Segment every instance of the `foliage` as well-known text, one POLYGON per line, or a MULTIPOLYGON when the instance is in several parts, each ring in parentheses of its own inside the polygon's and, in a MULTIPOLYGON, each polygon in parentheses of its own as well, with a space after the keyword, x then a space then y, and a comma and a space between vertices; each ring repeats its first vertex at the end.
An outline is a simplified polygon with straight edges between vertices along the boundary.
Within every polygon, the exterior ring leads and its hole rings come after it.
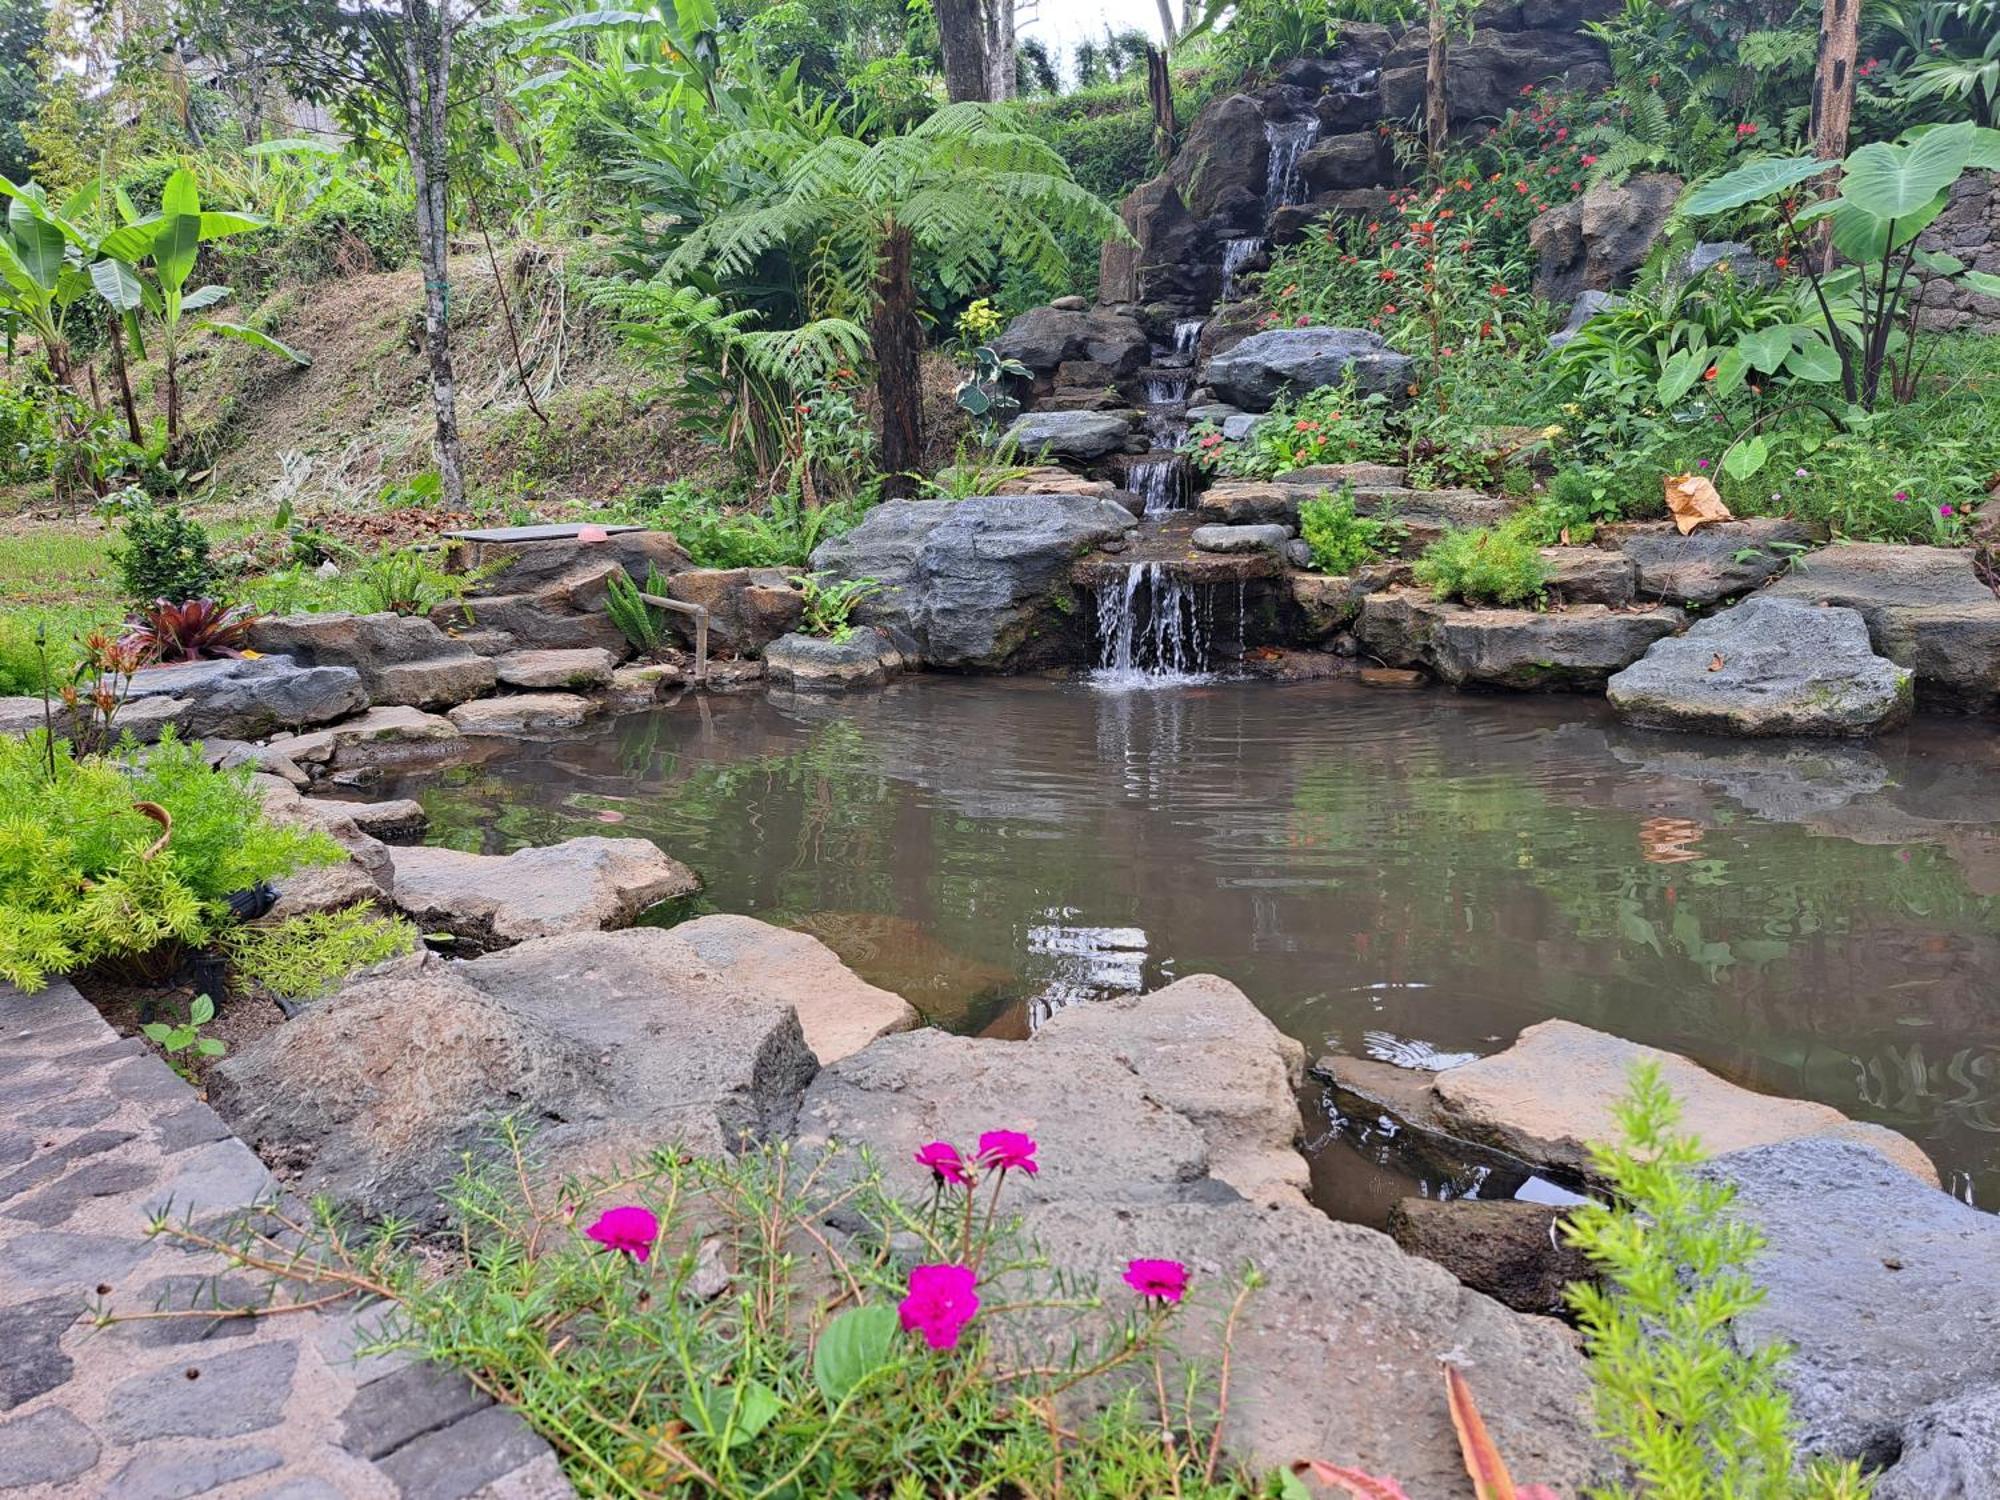
POLYGON ((111 554, 119 576, 121 593, 130 602, 141 608, 156 600, 181 603, 213 594, 217 581, 207 529, 176 506, 135 505, 125 516, 122 544, 111 554))
POLYGON ((969 352, 970 370, 953 390, 958 407, 971 417, 986 441, 993 441, 1002 425, 1019 409, 1020 403, 1008 388, 1009 379, 1031 379, 1032 372, 1018 360, 1001 356, 988 345, 980 344, 969 352))
MULTIPOLYGON (((1229 76, 1261 76, 1293 58, 1329 55, 1336 45, 1340 17, 1355 8, 1351 0, 1209 0, 1194 25, 1182 35, 1183 46, 1205 41, 1218 67, 1229 76)), ((1402 13, 1410 7, 1391 2, 1387 7, 1399 13, 1393 19, 1406 19, 1402 13)))
POLYGON ((639 522, 669 531, 700 567, 805 567, 813 550, 822 542, 845 531, 859 521, 870 503, 866 495, 813 508, 792 492, 773 495, 766 510, 729 509, 688 483, 680 482, 635 497, 602 513, 607 520, 639 522))
POLYGON ((1209 471, 1264 479, 1311 466, 1379 460, 1391 457, 1395 451, 1384 433, 1386 402, 1379 394, 1361 395, 1351 377, 1339 385, 1320 388, 1295 399, 1282 399, 1254 426, 1246 440, 1224 446, 1218 434, 1202 426, 1191 430, 1188 451, 1196 463, 1209 471))
POLYGON ((406 921, 383 914, 365 902, 326 912, 305 913, 273 925, 244 925, 228 935, 225 945, 236 978, 293 1001, 314 1000, 332 992, 351 973, 416 950, 418 931, 406 921))
POLYGON ((1007 438, 989 450, 980 445, 971 433, 960 438, 951 463, 922 481, 920 491, 925 498, 956 500, 998 493, 1002 485, 1022 479, 1032 471, 1030 466, 1022 463, 1017 444, 1007 438))
POLYGON ((1336 495, 1321 494, 1305 500, 1300 507, 1300 534, 1312 551, 1314 568, 1328 575, 1346 575, 1386 554, 1395 544, 1401 529, 1390 519, 1358 516, 1355 509, 1353 486, 1349 483, 1336 495))
POLYGON ((1538 547, 1561 545, 1586 545, 1592 540, 1599 525, 1620 519, 1624 510, 1616 491, 1600 472, 1581 465, 1560 470, 1550 477, 1544 496, 1509 520, 1517 534, 1538 547))
POLYGON ((1155 122, 1150 109, 1124 99, 1126 107, 1098 113, 1033 109, 1025 116, 1031 128, 1046 138, 1060 155, 1078 184, 1108 202, 1117 202, 1160 168, 1155 139, 1155 122))
POLYGON ((173 1070, 191 1082, 195 1079, 189 1062, 179 1055, 191 1049, 198 1058, 211 1059, 224 1055, 227 1045, 219 1039, 202 1035, 202 1029, 214 1019, 215 1006, 211 997, 204 993, 191 999, 186 1022, 175 1025, 159 1022, 144 1023, 140 1028, 142 1034, 161 1048, 173 1070))
POLYGON ((1546 581, 1546 568, 1535 545, 1516 530, 1504 527, 1451 530, 1425 550, 1414 566, 1414 578, 1441 600, 1457 599, 1469 604, 1518 605, 1541 599, 1546 581))
POLYGON ((483 580, 476 571, 452 572, 439 565, 423 549, 411 547, 385 551, 358 564, 352 571, 350 591, 364 613, 390 612, 407 616, 428 615, 436 606, 464 599, 483 580))
POLYGON ((344 854, 324 833, 274 825, 266 819, 246 768, 222 772, 209 767, 198 746, 182 742, 169 731, 149 750, 126 744, 119 759, 62 755, 39 731, 25 737, 0 737, 0 976, 26 989, 40 988, 50 975, 108 960, 143 962, 213 941, 230 923, 226 897, 309 864, 337 862, 344 854))
POLYGON ((2000 128, 2000 0, 1895 0, 1883 6, 1882 21, 1900 44, 1885 71, 1881 84, 1894 101, 1904 123, 1947 123, 1968 118, 1986 126, 2000 128))
POLYGON ((794 577, 790 580, 803 596, 802 630, 809 635, 825 637, 836 643, 845 642, 853 633, 851 614, 866 598, 881 591, 881 584, 872 578, 852 579, 833 579, 824 574, 812 573, 794 577))
POLYGON ((1635 1473, 1636 1487, 1616 1484, 1592 1492, 1596 1500, 1728 1495, 1750 1500, 1865 1500, 1868 1489, 1856 1465, 1817 1461, 1799 1470, 1788 1399, 1778 1379, 1787 1351, 1773 1342, 1746 1354, 1733 1334, 1734 1324, 1763 1300, 1748 1271, 1764 1241, 1754 1226, 1728 1212, 1735 1188, 1694 1172, 1703 1155, 1694 1136, 1678 1133, 1679 1107, 1651 1062, 1634 1067, 1630 1094, 1617 1110, 1623 1143, 1590 1147, 1595 1173, 1611 1186, 1613 1201, 1587 1203, 1569 1215, 1567 1237, 1590 1257, 1609 1284, 1577 1283, 1568 1292, 1589 1352, 1599 1431, 1635 1473))
POLYGON ((240 657, 246 648, 249 628, 257 616, 247 608, 226 606, 213 599, 191 599, 177 604, 161 597, 142 609, 124 643, 149 663, 185 663, 211 659, 240 657))
POLYGON ((607 578, 606 611, 638 656, 650 660, 657 659, 669 641, 662 612, 644 601, 642 594, 668 598, 668 579, 654 566, 649 566, 645 587, 641 589, 622 568, 607 578))

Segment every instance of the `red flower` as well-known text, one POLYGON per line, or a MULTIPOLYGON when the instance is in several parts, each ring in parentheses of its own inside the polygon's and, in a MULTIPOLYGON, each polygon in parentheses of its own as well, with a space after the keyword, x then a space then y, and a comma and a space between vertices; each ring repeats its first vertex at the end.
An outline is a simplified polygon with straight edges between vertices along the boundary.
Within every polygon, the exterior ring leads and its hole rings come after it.
POLYGON ((1379 279, 1385 282, 1392 282, 1397 278, 1398 272, 1393 268, 1386 267, 1378 272, 1379 279))
POLYGON ((1509 294, 1510 288, 1503 283, 1496 281, 1489 289, 1492 296, 1496 298, 1503 298, 1509 294))
POLYGON ((1774 259, 1773 263, 1774 267, 1782 271, 1788 267, 1789 263, 1789 257, 1785 255, 1780 255, 1774 259))
POLYGON ((1718 375, 1718 367, 1714 365, 1710 365, 1706 370, 1703 377, 1704 381, 1712 381, 1716 379, 1718 375))
POLYGON ((1189 1284, 1189 1274, 1186 1266, 1177 1261, 1156 1259, 1134 1259, 1128 1263, 1122 1279, 1144 1299, 1166 1303, 1179 1303, 1185 1295, 1189 1284))
POLYGON ((1586 154, 1581 157, 1581 161, 1583 165, 1588 166, 1594 165, 1599 158, 1593 154, 1586 154))

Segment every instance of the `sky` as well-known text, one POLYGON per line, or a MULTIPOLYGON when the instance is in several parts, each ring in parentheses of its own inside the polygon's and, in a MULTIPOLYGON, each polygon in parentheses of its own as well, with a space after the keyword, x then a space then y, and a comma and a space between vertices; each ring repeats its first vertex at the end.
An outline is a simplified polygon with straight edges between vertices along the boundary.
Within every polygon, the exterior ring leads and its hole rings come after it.
MULTIPOLYGON (((1080 39, 1103 37, 1107 23, 1115 30, 1138 28, 1157 41, 1159 37, 1159 14, 1156 0, 1037 0, 1035 19, 1019 24, 1018 31, 1021 36, 1039 37, 1066 55, 1080 39)), ((1026 10, 1031 0, 1016 0, 1021 10, 1026 10)), ((1175 0, 1177 13, 1181 0, 1175 0)))

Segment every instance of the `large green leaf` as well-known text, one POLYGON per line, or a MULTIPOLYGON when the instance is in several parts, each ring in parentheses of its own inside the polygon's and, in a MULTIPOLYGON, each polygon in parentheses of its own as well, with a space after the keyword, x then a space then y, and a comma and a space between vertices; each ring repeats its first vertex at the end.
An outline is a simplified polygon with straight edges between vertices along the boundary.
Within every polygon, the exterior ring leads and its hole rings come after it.
POLYGON ((1821 339, 1815 339, 1794 351, 1787 361, 1785 367, 1787 373, 1796 378, 1816 382, 1828 382, 1838 380, 1841 375, 1841 363, 1837 351, 1821 339))
POLYGON ((130 265, 117 259, 100 259, 91 263, 89 270, 93 284, 105 302, 121 313, 134 312, 143 305, 143 291, 140 281, 130 265))
POLYGON ((822 1333, 814 1350, 814 1379, 829 1407, 836 1406, 893 1357, 899 1327, 897 1313, 885 1304, 853 1308, 834 1318, 822 1333))
POLYGON ((1713 366, 1716 372, 1711 393, 1716 399, 1725 399, 1735 393, 1744 384, 1751 364, 1739 346, 1723 350, 1715 359, 1713 366))
POLYGON ((179 215, 200 216, 201 210, 197 179, 189 169, 181 168, 170 175, 162 190, 160 214, 164 219, 179 215))
POLYGON ((286 358, 301 367, 310 367, 312 359, 263 331, 242 325, 218 321, 205 321, 199 326, 266 350, 286 358))
POLYGON ((1770 447, 1768 442, 1762 435, 1750 437, 1732 447, 1723 460, 1722 468, 1730 477, 1740 481, 1750 478, 1762 468, 1769 457, 1770 447))
POLYGON ((1767 375, 1776 373, 1792 350, 1793 336, 1791 325, 1774 325, 1743 336, 1738 342, 1736 349, 1753 369, 1767 375))
POLYGON ((111 233, 97 243, 100 254, 134 265, 151 251, 157 228, 157 219, 130 224, 111 233))
POLYGON ((154 229, 151 254, 168 307, 170 319, 178 317, 178 303, 181 291, 193 269, 200 241, 200 219, 198 215, 174 214, 164 218, 154 229))
POLYGON ((230 295, 231 289, 226 285, 208 284, 183 297, 181 306, 184 312, 197 311, 219 303, 230 295))
POLYGON ((1883 256, 1906 245, 1943 212, 1949 201, 1949 193, 1941 193, 1918 209, 1892 222, 1858 206, 1844 197, 1836 202, 1833 214, 1833 236, 1836 249, 1850 262, 1863 265, 1880 262, 1883 256))
POLYGON ((1739 208, 1795 186, 1826 171, 1833 165, 1813 157, 1767 158, 1752 162, 1700 186, 1684 202, 1683 211, 1692 215, 1709 215, 1739 208))
POLYGON ((1973 122, 1967 121, 1934 129, 1905 144, 1874 142, 1856 149, 1847 159, 1841 183, 1841 198, 1884 220, 1900 219, 1927 206, 1962 174, 1979 142, 1973 122))
POLYGON ((205 242, 267 227, 271 221, 264 215, 232 211, 205 211, 199 214, 200 239, 205 242))
POLYGON ((48 218, 41 206, 19 196, 10 200, 7 214, 8 228, 12 235, 22 264, 38 285, 46 289, 54 289, 60 277, 68 242, 59 227, 48 218))
POLYGON ((1983 295, 1994 298, 2000 298, 2000 275, 1974 270, 1965 272, 1961 278, 1964 285, 1983 295))
POLYGON ((1708 367, 1708 350, 1679 350, 1665 362, 1658 381, 1657 392, 1659 403, 1663 409, 1671 409, 1688 393, 1708 367))

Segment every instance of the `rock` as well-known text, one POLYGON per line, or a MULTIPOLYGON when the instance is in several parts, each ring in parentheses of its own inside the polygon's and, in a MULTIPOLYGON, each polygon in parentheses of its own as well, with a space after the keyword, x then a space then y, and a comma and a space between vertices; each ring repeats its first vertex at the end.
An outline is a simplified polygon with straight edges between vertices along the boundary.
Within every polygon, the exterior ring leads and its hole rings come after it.
POLYGON ((1026 1043, 917 1031, 886 1038, 823 1070, 801 1106, 800 1139, 868 1145, 897 1177, 918 1183, 910 1153, 934 1138, 971 1144, 983 1129, 1019 1128, 1037 1135, 1042 1174, 1019 1182, 1020 1197, 1036 1203, 1066 1197, 1127 1204, 1214 1197, 1219 1185, 1262 1202, 1303 1205, 1304 1163, 1290 1147, 1300 1125, 1291 1082, 1299 1075, 1300 1050, 1256 1011, 1235 987, 1211 976, 1195 976, 1153 994, 1065 1010, 1026 1043))
MULTIPOLYGON (((1739 1345, 1755 1349, 1781 1339, 1792 1347, 1783 1373, 1805 1451, 1861 1458, 1875 1465, 1892 1460, 1904 1443, 1938 1435, 1939 1405, 1991 1390, 2000 1380, 2000 1311, 1990 1299, 1963 1297, 1963 1287, 1988 1284, 2000 1270, 2000 1220, 1969 1207, 1850 1140, 1816 1136, 1718 1156, 1702 1170, 1737 1188, 1732 1211, 1757 1226, 1767 1242, 1749 1270, 1765 1299, 1732 1325, 1739 1345)), ((1941 1500, 1952 1490, 1905 1489, 1903 1494, 1941 1500)), ((1700 1130, 1703 1116, 1690 1109, 1688 1119, 1700 1130)), ((1965 1491, 1984 1500, 1991 1488, 1965 1491)))
POLYGON ((657 662, 627 664, 614 670, 609 688, 600 700, 607 711, 617 714, 647 710, 659 702, 663 695, 684 686, 687 677, 680 667, 657 662))
POLYGON ((1925 1407, 1904 1421, 1896 1439, 1899 1458, 1877 1481, 1870 1500, 1990 1500, 1994 1475, 2000 1475, 2000 1384, 1984 1386, 1925 1407))
POLYGON ((1008 495, 952 501, 892 501, 877 506, 852 530, 821 545, 812 556, 813 567, 838 579, 872 579, 884 586, 855 609, 855 622, 882 627, 906 658, 939 667, 1001 671, 1067 664, 1087 659, 1090 651, 1069 574, 1076 557, 1121 538, 1138 524, 1125 508, 1094 496, 1008 495))
POLYGON ((1137 319, 1107 309, 1078 311, 1046 307, 1033 309, 1016 318, 991 346, 1001 358, 1017 360, 1039 376, 1051 375, 1065 361, 1088 361, 1108 367, 1118 379, 1139 370, 1149 359, 1150 345, 1137 319))
POLYGON ((250 659, 230 659, 144 668, 130 677, 126 703, 117 722, 125 726, 147 700, 179 700, 184 705, 173 712, 173 720, 188 738, 222 737, 248 739, 339 719, 366 707, 369 699, 358 672, 342 667, 301 667, 284 655, 250 659))
POLYGON ((350 801, 327 798, 305 798, 302 805, 316 815, 349 821, 363 833, 377 840, 398 841, 419 837, 427 826, 428 814, 421 802, 408 798, 371 802, 350 801))
POLYGON ((497 680, 493 661, 466 649, 448 657, 380 666, 370 675, 379 686, 381 703, 439 709, 460 704, 492 691, 497 680))
POLYGON ((1611 545, 1638 566, 1638 595, 1691 606, 1707 605, 1761 586, 1765 581, 1785 572, 1812 542, 1811 533, 1797 521, 1772 518, 1756 518, 1704 526, 1684 536, 1672 522, 1620 524, 1602 529, 1598 542, 1611 545))
POLYGON ((1216 395, 1248 411, 1266 411, 1285 394, 1299 394, 1339 382, 1351 374, 1362 391, 1401 398, 1416 375, 1414 361, 1390 348, 1380 336, 1363 330, 1315 327, 1272 330, 1254 334, 1211 360, 1205 374, 1216 395))
POLYGON ((1772 286, 1780 279, 1777 270, 1747 243, 1734 241, 1712 242, 1703 241, 1698 243, 1675 264, 1673 275, 1680 282, 1690 281, 1712 272, 1733 277, 1745 286, 1772 286))
POLYGON ((571 693, 547 692, 517 694, 465 703, 449 711, 450 722, 465 736, 505 736, 552 732, 576 727, 592 717, 598 708, 594 701, 571 693))
POLYGON ((1405 1197, 1392 1208, 1388 1223, 1389 1233, 1403 1250, 1440 1264, 1465 1284, 1522 1313, 1559 1315, 1566 1309, 1565 1290, 1570 1283, 1595 1279, 1591 1261, 1582 1252, 1564 1243, 1561 1230, 1564 1208, 1522 1201, 1405 1197))
POLYGON ((92 1431, 61 1406, 48 1405, 22 1416, 0 1423, 0 1489, 12 1490, 34 1485, 62 1485, 93 1468, 102 1449, 92 1431))
POLYGON ((307 867, 274 881, 279 898, 268 915, 273 922, 282 922, 297 916, 326 913, 358 905, 385 906, 389 898, 385 884, 352 858, 331 865, 307 867))
POLYGON ((285 1339, 203 1356, 195 1365, 200 1379, 190 1379, 188 1359, 177 1359, 165 1367, 124 1380, 108 1393, 103 1430, 114 1443, 128 1444, 161 1437, 213 1439, 237 1436, 277 1426, 283 1419, 297 1363, 298 1345, 285 1339))
MULTIPOLYGON (((1164 175, 1135 188, 1119 206, 1120 217, 1133 237, 1132 242, 1107 240, 1100 251, 1100 296, 1107 301, 1136 302, 1175 299, 1206 302, 1214 297, 1219 275, 1208 250, 1209 237, 1201 224, 1190 214, 1175 184, 1164 175)), ((1132 356, 1142 365, 1148 353, 1141 351, 1132 356)))
POLYGON ((853 628, 843 640, 797 634, 787 635, 765 649, 766 681, 774 688, 797 691, 840 692, 885 686, 890 676, 901 669, 902 656, 885 632, 870 627, 853 628))
POLYGON ((1636 661, 1654 642, 1677 631, 1686 620, 1679 610, 1663 607, 1637 612, 1617 611, 1602 605, 1579 605, 1562 612, 1476 607, 1436 600, 1423 591, 1398 589, 1372 594, 1363 602, 1356 634, 1366 648, 1390 666, 1422 666, 1456 687, 1469 683, 1532 690, 1597 690, 1614 673, 1636 661))
POLYGON ((849 1056, 883 1036, 910 1030, 920 1023, 916 1009, 904 998, 859 979, 826 944, 811 936, 738 915, 715 914, 679 924, 669 931, 695 955, 694 973, 711 973, 749 993, 793 1006, 807 1043, 823 1066, 849 1056))
POLYGON ((1683 187, 1681 179, 1669 173, 1642 173, 1621 184, 1600 183, 1570 202, 1553 207, 1529 224, 1529 243, 1538 261, 1533 288, 1535 296, 1555 302, 1570 302, 1587 290, 1609 291, 1624 283, 1643 263, 1664 234, 1666 223, 1683 187))
POLYGON ((293 1021, 230 1053, 210 1074, 211 1099, 241 1136, 268 1157, 288 1163, 301 1193, 328 1193, 342 1208, 371 1218, 398 1215, 429 1229, 444 1219, 438 1193, 460 1169, 461 1157, 492 1158, 500 1119, 510 1116, 540 1124, 533 1147, 551 1171, 609 1171, 653 1148, 677 1142, 697 1151, 718 1151, 787 1131, 816 1065, 791 1006, 724 980, 668 930, 645 929, 541 939, 467 963, 427 962, 418 972, 356 981, 293 1021))
POLYGON ((1553 547, 1541 549, 1540 554, 1544 562, 1547 588, 1552 598, 1567 604, 1593 603, 1616 606, 1631 604, 1637 591, 1638 569, 1629 558, 1599 549, 1578 547, 1553 547))
MULTIPOLYGON (((498 632, 512 639, 507 649, 534 648, 569 649, 596 647, 622 659, 630 649, 622 633, 605 611, 609 580, 620 572, 620 563, 609 553, 587 552, 583 559, 528 591, 501 593, 481 592, 463 601, 442 603, 431 611, 431 620, 444 630, 472 627, 480 633, 498 632)), ((498 579, 513 588, 536 579, 509 568, 498 579)), ((673 547, 672 539, 662 538, 663 545, 673 547)), ((651 536, 655 533, 633 533, 620 535, 651 536)))
POLYGON ((1266 418, 1262 415, 1239 413, 1224 419, 1221 424, 1223 436, 1227 442, 1237 443, 1248 441, 1266 418))
MULTIPOLYGON (((549 592, 552 598, 572 591, 580 580, 600 579, 607 564, 622 567, 634 583, 643 586, 652 571, 671 576, 694 566, 686 552, 669 533, 648 529, 612 530, 603 540, 588 543, 573 536, 458 541, 445 562, 453 571, 481 573, 472 593, 475 601, 490 596, 518 596, 549 592)), ((438 620, 448 628, 452 621, 438 620)))
MULTIPOLYGON (((1548 83, 1559 92, 1581 97, 1606 89, 1613 82, 1603 46, 1571 29, 1500 30, 1480 27, 1469 40, 1454 39, 1449 52, 1446 94, 1453 125, 1495 120, 1520 103, 1522 93, 1548 83)), ((1422 113, 1427 29, 1416 26, 1403 35, 1384 60, 1380 84, 1383 119, 1405 119, 1422 113)))
POLYGON ((1303 154, 1298 165, 1303 181, 1316 193, 1376 186, 1394 177, 1393 165, 1386 147, 1386 138, 1375 129, 1326 137, 1303 154))
POLYGON ((694 874, 647 840, 588 836, 499 856, 478 855, 446 848, 409 846, 391 849, 393 900, 425 930, 448 930, 473 949, 482 951, 534 938, 627 926, 652 905, 694 893, 700 886, 694 874))
POLYGON ((1611 704, 1626 721, 1648 727, 1756 735, 1860 736, 1879 732, 1906 721, 1913 707, 1913 675, 1872 652, 1865 624, 1857 612, 1758 594, 1694 625, 1681 637, 1659 640, 1638 662, 1611 677, 1606 689, 1611 704))
POLYGON ((1368 667, 1360 670, 1356 676, 1363 685, 1375 688, 1398 689, 1409 689, 1423 687, 1429 680, 1427 674, 1418 670, 1379 667, 1368 667))
POLYGON ((1054 465, 1028 467, 1016 476, 999 480, 990 494, 1070 494, 1112 498, 1119 487, 1108 479, 1091 479, 1054 465))
POLYGON ((286 654, 307 665, 349 667, 359 672, 374 704, 430 707, 451 706, 492 689, 493 673, 469 648, 445 635, 430 619, 384 612, 365 615, 334 612, 261 619, 253 624, 249 641, 260 652, 286 654))
POLYGON ((1546 339, 1546 346, 1552 350, 1561 348, 1575 338, 1589 321, 1599 313, 1624 305, 1626 298, 1605 290, 1590 288, 1578 293, 1562 328, 1546 339))
POLYGON ((616 662, 610 653, 593 648, 574 650, 523 650, 500 657, 494 664, 498 681, 505 686, 520 689, 587 691, 609 685, 616 662))
POLYGON ((1814 552, 1809 565, 1770 586, 1771 595, 1852 608, 1864 617, 1876 652, 1916 673, 1918 701, 1923 706, 1989 713, 2000 707, 2000 599, 1974 572, 1971 552, 1921 546, 1843 543, 1814 552))
POLYGON ((274 746, 299 764, 338 770, 433 763, 463 755, 467 742, 450 720, 406 706, 373 708, 332 728, 280 740, 274 746))
POLYGON ((1282 553, 1291 533, 1286 526, 1271 524, 1246 525, 1205 525, 1194 528, 1189 543, 1198 551, 1227 554, 1253 552, 1282 553))
POLYGON ((1048 410, 1023 414, 1011 425, 1002 442, 1028 457, 1047 456, 1054 459, 1087 462, 1122 451, 1133 430, 1128 416, 1106 412, 1048 410))
POLYGON ((1936 1187, 1936 1168, 1915 1143, 1883 1126, 1853 1121, 1828 1105, 1761 1095, 1728 1082, 1685 1058, 1562 1020, 1550 1020, 1527 1027, 1507 1050, 1436 1074, 1432 1087, 1442 1128, 1463 1138, 1499 1149, 1523 1160, 1583 1175, 1589 1171, 1588 1143, 1617 1140, 1616 1106, 1628 1093, 1632 1066, 1652 1062, 1683 1107, 1683 1118, 1712 1156, 1770 1143, 1818 1137, 1861 1143, 1916 1181, 1936 1187))
POLYGON ((1270 147, 1266 133, 1264 110, 1253 97, 1238 93, 1209 104, 1199 112, 1176 153, 1166 175, 1194 219, 1205 220, 1229 212, 1232 205, 1248 205, 1249 218, 1238 217, 1230 226, 1242 234, 1261 232, 1270 147))
POLYGON ((1284 556, 1287 563, 1294 568, 1304 570, 1314 567, 1314 555, 1311 545, 1302 539, 1294 538, 1285 543, 1284 556))
MULTIPOLYGON (((756 656, 771 642, 798 628, 804 613, 804 594, 792 583, 793 571, 776 568, 742 568, 734 569, 692 569, 674 577, 667 596, 678 601, 703 606, 709 611, 710 649, 740 656, 756 656)), ((669 625, 691 645, 694 638, 694 621, 677 614, 668 616, 669 625)))
POLYGON ((1079 295, 1067 295, 1052 299, 1047 306, 1057 311, 1074 312, 1084 312, 1089 310, 1090 304, 1088 299, 1079 295))

